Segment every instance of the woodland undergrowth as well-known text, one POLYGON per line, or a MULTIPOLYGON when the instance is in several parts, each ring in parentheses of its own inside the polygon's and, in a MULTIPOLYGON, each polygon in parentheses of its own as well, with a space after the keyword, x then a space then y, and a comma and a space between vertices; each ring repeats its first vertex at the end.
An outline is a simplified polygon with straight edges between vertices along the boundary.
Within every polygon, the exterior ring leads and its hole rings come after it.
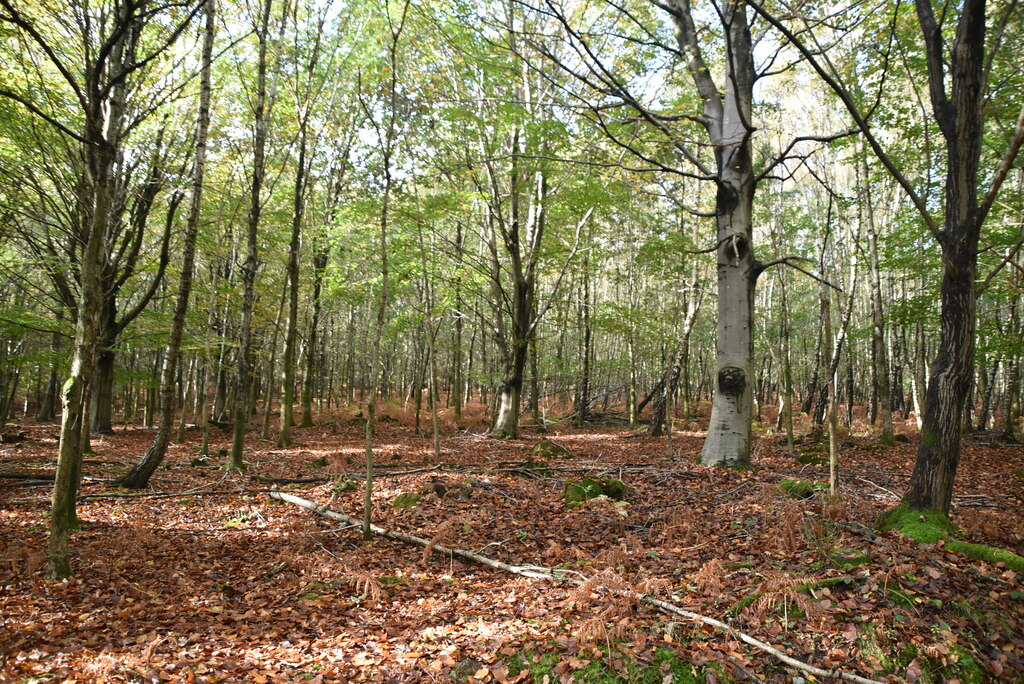
MULTIPOLYGON (((439 457, 398 407, 390 406, 376 438, 375 524, 432 540, 426 550, 379 538, 364 544, 360 532, 266 497, 272 486, 352 515, 361 515, 362 429, 349 412, 323 418, 317 427, 294 430, 294 446, 281 450, 250 435, 245 474, 192 466, 200 431, 189 430, 187 443, 173 446, 149 493, 128 492, 106 484, 131 466, 152 440, 152 431, 128 426, 95 441, 84 466, 82 529, 72 535, 74 578, 57 584, 44 578, 49 481, 56 452, 56 427, 25 422, 26 440, 3 446, 0 466, 0 681, 452 681, 666 681, 793 680, 786 666, 705 625, 687 623, 604 587, 635 590, 721 620, 808 663, 884 681, 1007 680, 1024 679, 1024 580, 1004 564, 971 558, 939 544, 919 544, 895 532, 877 533, 874 522, 897 501, 911 473, 915 444, 879 447, 866 428, 856 426, 841 448, 841 493, 779 487, 783 480, 813 483, 827 480, 827 464, 790 457, 780 436, 759 429, 753 470, 732 471, 699 467, 700 424, 681 423, 670 444, 626 427, 552 425, 548 435, 526 427, 519 440, 497 440, 447 424, 439 457), (451 558, 435 545, 464 549, 507 563, 558 569, 583 581, 573 586, 520 578, 451 558), (601 497, 571 507, 561 498, 566 482, 587 476, 619 479, 629 487, 625 503, 601 497), (520 468, 542 435, 569 449, 572 455, 541 467, 520 468), (391 505, 403 493, 420 497, 409 509, 391 505)), ((976 434, 967 439, 952 515, 957 540, 1024 554, 1024 448, 976 434)), ((214 433, 213 452, 230 444, 229 433, 214 433)), ((797 457, 821 448, 803 443, 797 457)))

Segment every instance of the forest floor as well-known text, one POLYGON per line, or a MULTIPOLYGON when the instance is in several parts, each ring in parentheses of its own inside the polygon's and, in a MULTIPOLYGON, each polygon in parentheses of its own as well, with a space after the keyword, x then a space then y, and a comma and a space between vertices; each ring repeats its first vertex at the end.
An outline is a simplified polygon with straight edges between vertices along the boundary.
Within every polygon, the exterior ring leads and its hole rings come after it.
MULTIPOLYGON (((154 432, 130 426, 95 440, 84 467, 80 529, 71 536, 75 577, 60 583, 44 578, 49 482, 10 476, 54 473, 57 426, 25 422, 25 441, 0 448, 0 681, 334 682, 339 681, 629 682, 822 681, 796 671, 723 630, 674 616, 613 591, 625 586, 727 623, 806 663, 881 681, 1024 681, 1024 578, 1009 568, 873 529, 877 516, 895 503, 913 469, 914 443, 881 449, 867 436, 845 437, 841 450, 842 496, 794 498, 779 487, 782 480, 827 481, 821 446, 799 446, 803 464, 788 455, 780 437, 758 430, 753 470, 730 471, 697 466, 702 433, 677 430, 671 444, 625 427, 552 425, 548 437, 573 452, 538 469, 521 467, 542 435, 524 428, 519 440, 498 440, 448 427, 435 457, 430 438, 415 433, 406 417, 381 423, 377 438, 378 479, 373 493, 375 523, 513 564, 560 568, 613 590, 516 576, 381 537, 363 543, 360 531, 268 497, 269 478, 301 479, 279 489, 357 517, 362 515, 362 428, 349 412, 310 429, 295 429, 295 446, 282 450, 250 434, 245 474, 192 465, 200 430, 190 429, 187 444, 175 445, 143 497, 106 483, 132 466, 149 444, 154 432), (629 487, 625 506, 603 498, 569 508, 562 497, 565 483, 587 475, 620 479, 629 487), (427 492, 413 508, 395 508, 396 495, 427 492), (331 491, 342 472, 357 482, 350 491, 331 491)), ((1024 449, 980 434, 966 440, 953 508, 958 537, 1024 554, 1024 449)), ((228 446, 230 434, 214 429, 212 454, 228 446)))

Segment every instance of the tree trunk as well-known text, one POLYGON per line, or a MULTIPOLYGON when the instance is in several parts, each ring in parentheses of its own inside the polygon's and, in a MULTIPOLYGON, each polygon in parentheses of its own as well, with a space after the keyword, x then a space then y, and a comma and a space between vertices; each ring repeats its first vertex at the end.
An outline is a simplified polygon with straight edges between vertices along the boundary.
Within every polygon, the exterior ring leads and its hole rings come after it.
POLYGON ((69 531, 77 525, 76 504, 81 465, 83 441, 88 439, 88 431, 84 428, 89 406, 89 391, 96 356, 101 298, 100 278, 103 268, 103 243, 113 202, 113 173, 116 143, 103 137, 101 123, 89 121, 87 125, 94 145, 87 147, 85 153, 90 162, 91 218, 80 263, 80 287, 74 345, 70 376, 63 386, 61 429, 55 479, 51 502, 51 513, 48 549, 48 571, 53 579, 63 579, 71 574, 68 546, 69 531))
POLYGON ((255 302, 255 282, 258 265, 258 237, 262 208, 262 188, 265 171, 265 153, 269 114, 267 86, 267 60, 270 14, 273 0, 265 0, 261 9, 258 30, 258 58, 257 84, 254 106, 254 154, 246 237, 247 245, 245 259, 242 265, 242 283, 243 295, 236 372, 234 406, 232 411, 233 435, 227 468, 237 470, 245 469, 243 458, 246 431, 250 420, 249 409, 253 383, 253 360, 252 319, 255 302))
MULTIPOLYGON (((873 393, 877 398, 878 410, 882 420, 882 432, 879 443, 886 445, 894 444, 893 411, 885 330, 885 321, 882 298, 881 278, 877 245, 877 236, 871 190, 865 186, 864 198, 868 232, 871 297, 872 329, 873 393)), ((867 183, 868 171, 865 160, 864 165, 865 183, 867 183)))
POLYGON ((328 257, 328 252, 326 246, 320 246, 313 259, 314 279, 313 285, 312 308, 309 331, 305 351, 305 366, 301 397, 303 415, 300 427, 312 427, 314 423, 312 417, 312 402, 314 383, 318 386, 316 370, 316 362, 318 357, 319 331, 322 302, 322 285, 328 257))
POLYGON ((961 415, 973 372, 976 319, 975 275, 982 214, 977 201, 978 169, 984 130, 985 60, 986 0, 965 0, 956 32, 951 75, 951 96, 947 98, 941 41, 942 31, 936 22, 931 4, 926 0, 917 0, 916 5, 927 48, 933 109, 947 145, 947 166, 944 227, 939 236, 942 249, 941 318, 939 349, 931 368, 919 449, 914 471, 903 500, 911 509, 949 512, 953 493, 953 485, 960 457, 961 415))
POLYGON ((184 239, 181 271, 169 338, 165 354, 160 390, 160 417, 157 432, 152 443, 138 464, 118 481, 122 487, 137 489, 147 486, 152 475, 165 457, 174 418, 174 391, 182 338, 191 291, 205 170, 207 132, 210 120, 211 67, 215 25, 215 0, 206 0, 206 22, 202 52, 202 63, 199 114, 196 136, 196 150, 192 178, 192 194, 184 239))
MULTIPOLYGON (((59 330, 54 330, 51 337, 50 349, 55 357, 51 360, 48 380, 37 416, 37 422, 51 422, 55 420, 56 416, 57 389, 58 377, 58 364, 56 356, 60 353, 62 338, 59 330)), ((60 307, 57 313, 57 327, 63 321, 64 309, 60 307)))

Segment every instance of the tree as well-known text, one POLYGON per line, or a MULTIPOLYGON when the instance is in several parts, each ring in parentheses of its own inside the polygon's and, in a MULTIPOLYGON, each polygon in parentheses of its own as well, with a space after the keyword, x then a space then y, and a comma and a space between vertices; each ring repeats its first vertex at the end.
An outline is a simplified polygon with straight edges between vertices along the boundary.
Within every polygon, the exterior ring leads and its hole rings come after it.
POLYGON ((139 489, 147 486, 152 475, 165 456, 173 424, 175 391, 182 336, 192 288, 193 271, 202 200, 206 158, 207 138, 210 120, 211 67, 215 29, 215 0, 206 0, 206 21, 202 51, 198 122, 195 137, 195 155, 192 172, 192 190, 182 250, 182 263, 168 344, 165 352, 160 387, 160 414, 157 432, 151 445, 137 465, 118 481, 122 486, 139 489))
MULTIPOLYGON (((976 282, 978 247, 984 222, 1024 140, 1024 108, 989 188, 979 202, 979 168, 985 131, 985 107, 992 56, 986 57, 986 44, 996 53, 1001 43, 1006 25, 1015 10, 1013 3, 1002 9, 998 19, 988 31, 985 0, 968 0, 938 21, 929 0, 916 0, 915 6, 927 73, 925 81, 932 114, 945 146, 943 198, 943 215, 940 220, 880 142, 876 129, 842 81, 793 29, 756 3, 751 4, 791 42, 844 104, 875 154, 911 200, 942 252, 941 303, 941 330, 938 350, 930 369, 920 443, 914 470, 902 502, 912 509, 949 512, 960 453, 961 419, 973 374, 976 322, 976 282), (956 23, 951 32, 944 22, 956 23)), ((893 10, 894 18, 900 10, 898 3, 893 10)))
POLYGON ((48 22, 60 8, 37 8, 33 14, 7 0, 0 0, 0 19, 21 34, 41 64, 45 63, 79 109, 65 124, 65 113, 49 110, 50 103, 36 103, 28 93, 6 88, 0 89, 0 96, 12 99, 80 146, 84 169, 76 198, 81 219, 79 245, 72 252, 79 266, 75 333, 70 375, 63 388, 60 445, 52 499, 48 560, 50 575, 58 580, 71 574, 67 535, 76 522, 76 502, 82 454, 89 433, 84 428, 87 417, 97 348, 107 241, 116 231, 115 174, 126 132, 124 117, 129 84, 180 36, 201 6, 189 7, 183 19, 174 19, 167 6, 152 8, 147 0, 104 3, 95 7, 74 7, 70 9, 79 19, 73 44, 62 43, 53 28, 67 25, 61 21, 48 22), (143 40, 149 31, 157 33, 153 42, 143 40))

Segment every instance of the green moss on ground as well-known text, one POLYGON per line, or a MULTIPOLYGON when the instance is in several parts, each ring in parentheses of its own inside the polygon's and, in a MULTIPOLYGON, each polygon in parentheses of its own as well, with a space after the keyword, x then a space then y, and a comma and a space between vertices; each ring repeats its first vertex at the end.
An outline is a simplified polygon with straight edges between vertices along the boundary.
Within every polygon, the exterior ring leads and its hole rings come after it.
POLYGON ((844 547, 837 547, 827 554, 830 561, 840 568, 852 568, 872 562, 872 557, 869 553, 852 548, 844 547))
POLYGON ((950 540, 945 543, 945 548, 968 556, 980 560, 993 563, 1004 563, 1009 569, 1019 572, 1024 572, 1024 557, 1009 551, 985 545, 965 542, 956 540, 950 540))
POLYGON ((811 498, 817 493, 828 489, 828 484, 821 482, 811 482, 787 479, 784 479, 779 482, 780 489, 788 496, 792 498, 807 499, 811 498))
MULTIPOLYGON (((719 681, 727 681, 719 669, 709 666, 699 667, 679 659, 675 652, 665 646, 655 649, 653 662, 648 666, 633 662, 625 665, 625 672, 620 672, 609 666, 605 659, 597 660, 584 658, 586 665, 571 671, 572 681, 576 684, 619 684, 623 682, 634 684, 660 684, 666 680, 678 684, 704 684, 709 674, 719 681)), ((538 657, 535 653, 528 651, 511 655, 507 661, 510 678, 515 678, 525 671, 529 673, 527 680, 539 684, 546 680, 552 682, 559 681, 560 677, 553 672, 565 655, 558 652, 548 652, 538 657)))
POLYGON ((1009 569, 1024 573, 1024 557, 1008 551, 985 545, 965 542, 954 539, 951 535, 957 530, 945 514, 935 510, 917 511, 902 504, 879 518, 878 527, 881 531, 895 530, 919 543, 933 544, 943 540, 945 548, 979 560, 994 563, 1004 563, 1009 569))
POLYGON ((413 492, 408 492, 397 495, 391 505, 396 508, 403 509, 413 508, 418 505, 422 497, 420 494, 413 492))
POLYGON ((625 498, 627 491, 627 487, 621 480, 586 477, 578 481, 571 481, 566 483, 563 495, 567 505, 574 505, 603 495, 617 501, 625 498))
POLYGON ((570 459, 574 457, 573 453, 565 447, 547 439, 541 439, 533 448, 530 453, 531 458, 536 458, 539 460, 564 459, 570 459))

